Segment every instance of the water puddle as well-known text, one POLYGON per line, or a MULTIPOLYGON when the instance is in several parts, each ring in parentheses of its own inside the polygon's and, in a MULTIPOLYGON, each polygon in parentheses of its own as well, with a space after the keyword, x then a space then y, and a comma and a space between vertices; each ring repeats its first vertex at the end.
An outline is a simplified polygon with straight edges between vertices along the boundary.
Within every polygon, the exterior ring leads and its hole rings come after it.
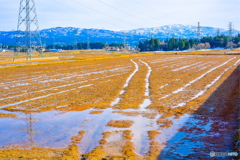
MULTIPOLYGON (((132 130, 133 135, 132 140, 135 146, 135 152, 140 155, 144 155, 148 152, 150 144, 147 131, 158 128, 156 121, 140 115, 134 117, 130 116, 126 116, 116 113, 112 113, 113 109, 109 108, 110 109, 105 109, 103 113, 99 114, 88 114, 95 109, 90 109, 85 111, 77 112, 67 112, 53 111, 41 113, 31 113, 27 114, 23 113, 16 113, 18 118, 0 118, 0 147, 6 146, 10 143, 13 145, 20 145, 29 144, 31 141, 31 146, 45 147, 56 148, 64 148, 68 146, 71 142, 71 138, 79 132, 79 131, 84 130, 86 131, 79 145, 79 150, 82 154, 87 153, 99 145, 99 142, 102 137, 102 132, 108 131, 112 132, 118 130, 132 130), (105 125, 111 120, 131 120, 135 123, 129 128, 119 128, 109 127, 105 125), (150 126, 149 125, 150 123, 154 123, 150 126)), ((119 139, 119 137, 113 137, 107 141, 115 141, 119 139)), ((1 113, 14 113, 10 112, 1 110, 1 113)), ((137 110, 131 109, 125 111, 135 111, 137 110)), ((64 107, 63 105, 58 107, 64 107)))

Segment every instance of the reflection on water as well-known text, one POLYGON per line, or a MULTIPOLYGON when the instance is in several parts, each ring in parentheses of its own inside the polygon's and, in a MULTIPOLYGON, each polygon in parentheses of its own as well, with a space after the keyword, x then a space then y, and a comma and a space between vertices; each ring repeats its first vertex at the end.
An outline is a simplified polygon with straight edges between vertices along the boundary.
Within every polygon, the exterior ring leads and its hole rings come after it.
MULTIPOLYGON (((79 131, 84 130, 86 131, 79 145, 79 149, 82 154, 87 153, 99 145, 99 142, 102 137, 102 132, 107 131, 126 130, 132 130, 133 136, 132 141, 136 147, 135 151, 137 154, 144 155, 149 149, 150 143, 148 139, 147 131, 150 130, 157 129, 156 120, 150 119, 141 115, 136 116, 134 117, 130 116, 126 116, 116 113, 112 113, 113 109, 109 108, 104 110, 103 114, 89 114, 93 109, 83 111, 75 112, 68 112, 52 111, 40 113, 30 113, 32 114, 16 113, 18 118, 0 118, 0 134, 2 135, 0 138, 0 147, 6 146, 10 143, 13 145, 18 145, 22 146, 27 144, 30 147, 36 146, 41 147, 60 148, 64 148, 68 146, 71 142, 71 138, 79 132, 79 131), (119 128, 109 127, 105 125, 111 120, 131 120, 135 123, 129 128, 119 128), (150 123, 153 123, 153 125, 149 126, 150 123)), ((116 139, 112 138, 107 141, 114 141, 118 139, 116 139)), ((6 111, 1 111, 1 113, 13 113, 6 111)), ((132 109, 126 111, 137 111, 132 109)))
MULTIPOLYGON (((173 123, 169 126, 162 126, 157 124, 157 121, 163 117, 154 110, 148 109, 132 109, 120 110, 110 108, 103 110, 102 114, 88 114, 95 109, 90 109, 83 111, 61 112, 63 111, 52 111, 40 113, 27 113, 29 114, 14 112, 18 117, 12 118, 0 118, 0 147, 8 146, 9 144, 27 148, 37 147, 60 148, 66 148, 72 143, 71 139, 81 131, 86 131, 81 140, 77 145, 79 146, 79 151, 83 154, 90 152, 96 147, 100 145, 99 142, 102 138, 102 133, 107 131, 111 132, 125 130, 132 130, 132 139, 135 149, 135 153, 142 155, 146 155, 150 148, 150 142, 148 136, 148 131, 153 130, 158 130, 160 133, 155 140, 161 143, 161 148, 163 150, 160 156, 165 158, 169 157, 168 154, 176 154, 184 157, 193 152, 195 152, 187 146, 195 146, 197 145, 202 146, 203 144, 199 143, 197 144, 193 141, 185 140, 183 144, 181 139, 192 137, 192 133, 179 132, 179 129, 190 122, 190 126, 197 126, 202 123, 197 119, 188 114, 181 115, 177 120, 175 116, 165 118, 165 120, 169 120, 173 123), (118 128, 106 126, 106 124, 111 120, 131 120, 134 122, 132 126, 128 128, 118 128), (129 113, 141 113, 139 114, 133 114, 133 116, 125 115, 114 111, 123 111, 129 113), (150 117, 142 116, 147 114, 146 113, 155 115, 150 117)), ((117 134, 107 139, 107 142, 121 141, 121 135, 117 134)), ((203 129, 208 132, 210 129, 212 124, 211 120, 203 126, 201 125, 198 127, 203 129)), ((196 136, 206 136, 206 132, 201 133, 196 136)), ((1 110, 0 113, 14 113, 7 111, 1 110)))

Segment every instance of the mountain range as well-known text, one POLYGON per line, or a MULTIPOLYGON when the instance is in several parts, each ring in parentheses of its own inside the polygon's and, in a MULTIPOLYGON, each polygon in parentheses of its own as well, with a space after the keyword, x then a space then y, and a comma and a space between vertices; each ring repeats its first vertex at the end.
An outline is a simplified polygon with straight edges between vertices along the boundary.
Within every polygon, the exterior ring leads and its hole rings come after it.
MULTIPOLYGON (((88 38, 90 42, 100 42, 108 44, 113 43, 123 43, 124 31, 116 31, 101 29, 93 29, 95 28, 88 29, 84 28, 64 27, 55 27, 57 28, 44 29, 39 31, 41 38, 43 44, 50 45, 48 44, 63 45, 74 44, 75 40, 78 42, 87 42, 88 38)), ((125 30, 126 43, 132 46, 136 44, 141 40, 149 39, 149 36, 163 40, 167 38, 175 37, 192 38, 196 38, 197 33, 196 32, 197 28, 196 26, 177 24, 172 25, 167 25, 159 27, 149 28, 142 28, 130 30, 125 30)), ((17 35, 17 31, 0 31, 0 42, 4 45, 15 44, 16 37, 17 35)), ((225 29, 220 29, 212 27, 202 26, 201 29, 201 36, 213 36, 217 35, 218 29, 220 34, 228 35, 229 31, 225 29)), ((237 35, 240 31, 236 30, 233 30, 233 35, 237 35)))

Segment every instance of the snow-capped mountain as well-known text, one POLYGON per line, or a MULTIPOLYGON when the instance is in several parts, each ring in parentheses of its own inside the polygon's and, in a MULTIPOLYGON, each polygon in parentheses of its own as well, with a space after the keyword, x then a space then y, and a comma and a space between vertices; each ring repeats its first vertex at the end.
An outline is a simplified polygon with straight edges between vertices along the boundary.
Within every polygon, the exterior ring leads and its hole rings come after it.
MULTIPOLYGON (((43 44, 53 44, 53 43, 62 45, 73 44, 76 38, 76 42, 87 42, 88 36, 90 41, 91 42, 101 42, 109 44, 112 43, 123 43, 124 31, 114 31, 101 29, 93 29, 95 28, 89 29, 82 28, 64 27, 55 27, 57 28, 44 29, 39 31, 43 44)), ((159 27, 149 28, 142 28, 130 30, 125 31, 126 33, 126 42, 130 45, 134 45, 140 41, 140 40, 144 40, 149 38, 149 32, 153 38, 158 38, 161 40, 168 38, 175 37, 192 38, 196 37, 196 33, 197 27, 189 25, 176 24, 174 25, 167 25, 159 27)), ((0 43, 5 44, 14 44, 16 39, 17 31, 0 31, 0 43)), ((201 36, 213 36, 217 35, 218 28, 208 27, 201 27, 201 36)), ((228 35, 228 30, 224 29, 219 29, 219 33, 222 34, 228 35)), ((233 34, 236 35, 240 32, 237 30, 233 30, 233 34)))
MULTIPOLYGON (((173 25, 167 25, 159 27, 149 28, 143 28, 135 29, 128 31, 128 33, 136 35, 149 36, 149 34, 150 32, 152 37, 168 38, 175 37, 192 38, 196 37, 197 26, 185 25, 179 24, 175 24, 173 25)), ((200 27, 201 35, 202 36, 213 36, 217 35, 218 29, 218 28, 208 27, 200 27)), ((228 35, 229 31, 224 29, 219 29, 219 34, 223 34, 228 35)), ((233 31, 234 35, 237 35, 239 32, 240 31, 234 30, 233 31)))

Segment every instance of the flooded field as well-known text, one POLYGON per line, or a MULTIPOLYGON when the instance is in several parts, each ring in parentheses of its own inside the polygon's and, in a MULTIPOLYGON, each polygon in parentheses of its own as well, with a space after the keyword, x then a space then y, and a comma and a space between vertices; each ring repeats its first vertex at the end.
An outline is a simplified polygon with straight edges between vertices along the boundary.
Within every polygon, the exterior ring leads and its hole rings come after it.
POLYGON ((208 55, 156 55, 125 57, 51 64, 37 66, 18 67, 4 66, 0 71, 0 159, 8 158, 17 159, 25 158, 50 159, 101 159, 105 158, 150 159, 210 159, 210 151, 221 152, 232 151, 233 133, 238 126, 236 119, 238 115, 237 100, 239 96, 240 55, 208 55))

